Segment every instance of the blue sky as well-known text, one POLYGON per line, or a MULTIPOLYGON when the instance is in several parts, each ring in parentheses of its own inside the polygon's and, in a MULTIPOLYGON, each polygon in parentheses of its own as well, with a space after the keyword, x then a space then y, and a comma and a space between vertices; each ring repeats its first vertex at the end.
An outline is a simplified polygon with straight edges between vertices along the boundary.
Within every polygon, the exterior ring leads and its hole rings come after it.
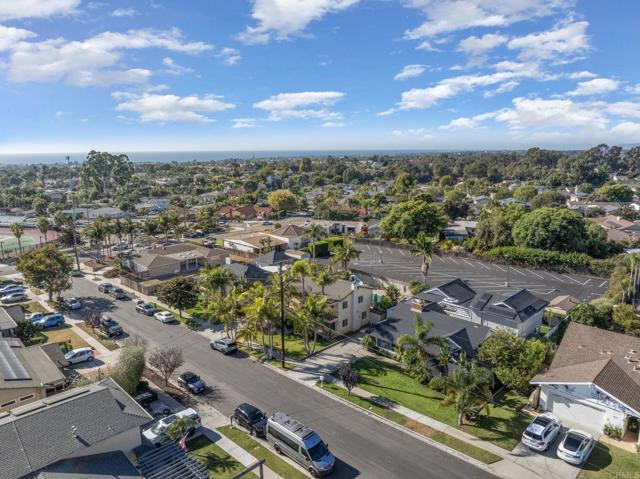
POLYGON ((66 0, 0 0, 0 153, 33 152, 72 152, 100 149, 116 151, 178 150, 423 149, 490 149, 531 147, 580 148, 600 143, 625 144, 640 143, 640 80, 636 61, 640 35, 636 24, 640 14, 640 3, 626 0, 233 0, 134 0, 112 1, 66 0))

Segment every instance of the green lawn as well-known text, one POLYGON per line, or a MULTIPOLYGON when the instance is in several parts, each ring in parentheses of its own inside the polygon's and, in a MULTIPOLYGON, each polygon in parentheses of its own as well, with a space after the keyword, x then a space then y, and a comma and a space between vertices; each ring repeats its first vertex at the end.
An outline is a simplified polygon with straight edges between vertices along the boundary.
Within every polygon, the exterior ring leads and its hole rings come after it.
POLYGON ((61 345, 70 344, 70 347, 66 346, 63 346, 63 350, 68 349, 73 349, 90 346, 89 344, 77 334, 73 330, 69 325, 58 328, 46 329, 38 332, 30 342, 30 344, 43 344, 49 342, 54 342, 61 345))
POLYGON ((30 301, 32 302, 25 303, 20 305, 23 310, 25 313, 42 312, 47 312, 47 311, 39 302, 35 301, 30 301))
MULTIPOLYGON (((194 458, 205 464, 209 472, 210 479, 230 479, 236 474, 244 470, 244 466, 238 462, 228 454, 221 448, 204 436, 200 436, 187 443, 189 450, 194 458)), ((250 473, 243 477, 252 478, 257 478, 254 474, 250 473)))
POLYGON ((265 460, 266 465, 277 474, 286 479, 306 479, 307 476, 274 453, 262 445, 257 441, 247 434, 232 426, 223 426, 217 430, 226 436, 235 443, 254 457, 261 460, 265 460))
POLYGON ((389 420, 412 430, 417 433, 443 444, 451 448, 461 452, 486 464, 490 464, 501 460, 500 457, 490 452, 442 432, 433 429, 425 425, 412 420, 397 412, 379 405, 368 399, 353 394, 349 395, 347 391, 343 388, 330 383, 324 383, 322 387, 325 390, 389 420))
POLYGON ((197 301, 199 302, 194 307, 185 309, 186 313, 195 318, 205 320, 210 314, 207 309, 201 301, 197 301))
MULTIPOLYGON (((412 377, 405 373, 401 367, 370 357, 365 357, 357 360, 354 364, 359 370, 362 376, 362 381, 359 386, 371 393, 388 399, 398 404, 438 420, 451 426, 456 426, 456 412, 453 406, 442 406, 443 394, 433 390, 420 384, 412 377)), ((520 411, 526 405, 527 399, 508 392, 500 394, 494 398, 495 404, 491 408, 488 416, 484 411, 475 425, 465 425, 461 428, 471 434, 490 441, 507 450, 512 450, 519 441, 522 431, 530 421, 530 418, 520 411)))
POLYGON ((629 452, 607 444, 599 442, 594 449, 588 460, 578 476, 578 479, 620 479, 624 478, 631 479, 640 478, 640 454, 629 452))
POLYGON ((104 335, 96 329, 95 334, 91 328, 87 327, 84 323, 78 323, 77 326, 90 336, 98 341, 109 350, 112 351, 118 349, 119 347, 115 341, 115 340, 104 335))
MULTIPOLYGON (((293 360, 298 360, 307 355, 302 337, 292 335, 285 335, 285 343, 286 359, 293 360)), ((253 342, 253 350, 252 355, 262 359, 264 355, 262 351, 256 351, 256 346, 262 347, 262 339, 263 337, 261 333, 257 333, 256 337, 253 342)), ((281 349, 281 339, 279 335, 275 335, 274 338, 274 349, 279 353, 281 349)), ((318 339, 315 350, 316 351, 330 344, 329 341, 318 339)), ((249 352, 248 344, 241 342, 240 345, 245 352, 249 352)), ((265 343, 268 344, 268 340, 265 336, 265 343)), ((279 360, 274 361, 279 364, 279 360)))

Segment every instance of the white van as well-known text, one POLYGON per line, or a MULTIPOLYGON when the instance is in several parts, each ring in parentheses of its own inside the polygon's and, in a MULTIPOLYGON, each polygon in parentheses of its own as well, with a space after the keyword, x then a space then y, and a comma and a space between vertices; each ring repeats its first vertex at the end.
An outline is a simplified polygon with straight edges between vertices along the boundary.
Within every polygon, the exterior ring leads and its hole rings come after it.
POLYGON ((277 412, 267 419, 266 436, 267 440, 279 454, 285 454, 306 468, 313 477, 325 476, 331 473, 335 465, 335 458, 328 449, 328 445, 311 429, 282 412, 277 412))
POLYGON ((156 447, 159 447, 168 441, 168 439, 164 433, 171 423, 180 418, 188 417, 194 421, 194 428, 186 434, 188 436, 192 435, 195 431, 201 427, 201 419, 195 410, 191 408, 188 408, 171 415, 163 418, 158 421, 151 427, 143 431, 143 437, 156 447))

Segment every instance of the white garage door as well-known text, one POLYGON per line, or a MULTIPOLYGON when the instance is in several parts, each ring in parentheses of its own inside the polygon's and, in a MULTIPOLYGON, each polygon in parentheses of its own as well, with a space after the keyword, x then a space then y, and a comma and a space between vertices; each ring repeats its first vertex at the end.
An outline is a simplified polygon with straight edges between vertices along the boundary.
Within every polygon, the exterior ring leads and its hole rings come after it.
POLYGON ((569 399, 556 395, 549 395, 547 402, 547 409, 561 419, 566 426, 573 427, 577 427, 597 432, 601 432, 605 421, 605 411, 600 409, 579 403, 574 402, 569 399))

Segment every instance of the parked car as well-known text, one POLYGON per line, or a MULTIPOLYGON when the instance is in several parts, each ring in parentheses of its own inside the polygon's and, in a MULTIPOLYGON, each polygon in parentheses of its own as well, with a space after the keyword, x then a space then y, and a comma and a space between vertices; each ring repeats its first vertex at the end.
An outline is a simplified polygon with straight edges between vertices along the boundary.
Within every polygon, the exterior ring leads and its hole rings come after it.
POLYGON ((64 355, 65 359, 71 364, 75 364, 85 362, 89 362, 94 360, 94 353, 91 347, 83 347, 81 348, 74 349, 68 352, 64 355))
POLYGON ((81 301, 77 298, 73 297, 68 299, 63 298, 62 303, 63 306, 71 310, 77 310, 81 308, 82 306, 81 301))
POLYGON ((8 294, 4 295, 0 298, 0 302, 4 304, 7 304, 19 302, 26 301, 28 298, 25 292, 23 291, 21 292, 15 292, 8 294))
POLYGON ((203 244, 203 246, 210 248, 214 248, 216 245, 216 240, 214 239, 212 240, 204 240, 202 244, 203 244))
POLYGON ((113 288, 110 293, 111 296, 118 300, 127 298, 126 292, 123 289, 119 288, 113 288))
POLYGON ((134 397, 134 400, 147 409, 150 405, 150 404, 158 399, 158 396, 156 392, 152 390, 149 390, 134 397))
POLYGON ((4 288, 8 286, 17 285, 22 285, 22 281, 21 280, 11 279, 4 279, 0 280, 0 288, 4 288))
POLYGON ((154 306, 149 303, 142 302, 142 303, 137 304, 135 308, 136 312, 147 315, 148 316, 153 316, 156 312, 156 310, 154 306))
POLYGON ((48 314, 37 320, 33 321, 33 324, 37 324, 43 329, 54 327, 59 327, 65 324, 65 319, 63 315, 58 313, 48 314))
POLYGON ((98 287, 99 292, 109 294, 113 288, 113 285, 110 283, 101 283, 98 287))
POLYGON ((76 277, 82 277, 83 275, 82 271, 78 269, 73 269, 71 273, 71 276, 76 277))
POLYGON ((0 296, 5 296, 14 293, 24 293, 25 291, 24 287, 20 285, 15 284, 11 284, 2 288, 0 288, 0 296))
POLYGON ((595 440, 591 434, 575 429, 570 429, 566 434, 562 441, 559 445, 557 451, 557 457, 573 465, 581 465, 587 460, 595 445, 595 440))
POLYGON ((25 315, 25 319, 29 320, 34 321, 38 320, 45 316, 45 313, 40 311, 36 311, 38 312, 29 313, 25 315))
POLYGON ((188 371, 183 373, 178 376, 178 384, 185 389, 193 393, 194 394, 198 394, 202 392, 206 389, 206 385, 204 381, 196 374, 192 372, 188 371))
POLYGON ((237 351, 237 344, 235 340, 227 338, 223 338, 219 339, 215 339, 210 342, 210 347, 214 350, 220 351, 224 354, 228 354, 237 351))
POLYGON ((240 425, 248 429, 252 436, 253 435, 264 437, 266 433, 266 428, 267 416, 259 409, 252 405, 247 403, 243 403, 236 408, 233 415, 233 419, 240 425))
POLYGON ((123 333, 122 327, 120 326, 118 322, 108 317, 102 317, 100 320, 99 329, 101 332, 109 337, 117 336, 123 333))
POLYGON ((165 311, 155 312, 154 317, 155 319, 160 321, 163 323, 170 323, 175 321, 175 319, 171 312, 165 311))
POLYGON ((128 250, 129 248, 129 244, 124 242, 120 242, 122 243, 118 243, 112 247, 112 250, 117 251, 121 251, 128 250))
POLYGON ((201 427, 201 420, 195 409, 189 408, 166 417, 159 420, 151 427, 143 431, 143 437, 153 445, 158 448, 169 440, 164 434, 167 428, 176 420, 183 417, 188 417, 193 420, 194 424, 193 428, 187 433, 187 436, 192 435, 197 429, 201 427))
POLYGON ((261 222, 261 225, 273 225, 273 222, 269 220, 266 220, 261 222))
POLYGON ((521 439, 522 443, 532 449, 538 451, 547 451, 551 445, 558 437, 562 427, 560 420, 555 416, 550 413, 543 413, 535 418, 529 425, 523 433, 521 439))

